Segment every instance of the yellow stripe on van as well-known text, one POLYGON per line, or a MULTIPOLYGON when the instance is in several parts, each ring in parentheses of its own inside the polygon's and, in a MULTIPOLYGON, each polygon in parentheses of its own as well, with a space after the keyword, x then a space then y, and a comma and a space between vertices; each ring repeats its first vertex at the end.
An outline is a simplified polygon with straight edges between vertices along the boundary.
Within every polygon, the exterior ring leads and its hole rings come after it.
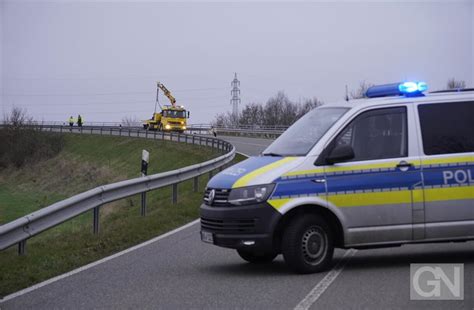
POLYGON ((428 202, 436 201, 457 200, 470 200, 468 199, 474 200, 474 186, 461 186, 459 187, 433 188, 425 190, 425 201, 428 202))
MULTIPOLYGON (((310 174, 315 174, 327 172, 343 172, 348 171, 369 170, 374 169, 391 168, 395 168, 400 161, 400 160, 395 161, 380 163, 366 164, 342 166, 326 166, 325 168, 321 168, 309 170, 295 171, 284 174, 284 176, 290 176, 310 174)), ((411 161, 408 162, 416 166, 420 166, 417 162, 411 161)))
POLYGON ((306 170, 294 171, 286 173, 282 176, 294 176, 298 175, 313 174, 317 174, 324 173, 324 169, 323 168, 319 168, 319 169, 306 170))
POLYGON ((282 199, 276 199, 268 200, 268 203, 277 210, 278 210, 284 205, 291 200, 293 199, 291 198, 286 198, 282 199))
MULTIPOLYGON (((360 193, 350 194, 328 195, 328 201, 338 207, 347 207, 368 206, 375 205, 398 204, 411 204, 412 200, 412 195, 411 191, 407 190, 402 191, 380 192, 374 192, 360 193)), ((414 192, 420 191, 414 197, 422 197, 422 190, 415 190, 414 192)), ((421 202, 424 200, 417 201, 414 199, 416 203, 417 202, 421 202)))
POLYGON ((385 192, 374 192, 350 194, 330 195, 328 197, 328 201, 338 207, 349 207, 394 204, 410 204, 413 196, 413 202, 416 203, 440 201, 459 200, 470 200, 474 199, 474 186, 466 186, 462 187, 452 187, 427 189, 423 191, 422 189, 397 191, 385 192))
POLYGON ((430 159, 422 158, 422 165, 442 164, 457 163, 474 162, 474 156, 470 155, 472 156, 466 156, 446 157, 430 159))
MULTIPOLYGON (((397 191, 375 192, 331 195, 326 196, 328 201, 337 207, 343 208, 347 207, 370 206, 375 206, 391 204, 411 204, 412 202, 417 203, 439 201, 462 200, 474 200, 474 186, 464 186, 460 187, 452 187, 427 189, 423 191, 422 189, 397 191)), ((273 199, 269 200, 268 203, 278 210, 284 205, 293 199, 298 199, 296 196, 295 198, 273 199)), ((324 195, 319 195, 318 198, 324 198, 324 195)))
POLYGON ((232 188, 242 187, 246 186, 253 180, 259 176, 271 170, 281 166, 296 159, 296 157, 286 157, 282 159, 265 166, 264 166, 249 173, 245 175, 239 179, 233 184, 232 188))

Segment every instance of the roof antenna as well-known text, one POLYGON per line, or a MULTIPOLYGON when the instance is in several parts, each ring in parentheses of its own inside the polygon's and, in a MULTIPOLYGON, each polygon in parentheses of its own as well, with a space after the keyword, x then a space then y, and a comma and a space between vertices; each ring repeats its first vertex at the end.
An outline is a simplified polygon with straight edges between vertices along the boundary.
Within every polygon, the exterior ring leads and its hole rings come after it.
POLYGON ((347 101, 348 103, 349 100, 348 87, 346 83, 345 88, 345 101, 347 101))

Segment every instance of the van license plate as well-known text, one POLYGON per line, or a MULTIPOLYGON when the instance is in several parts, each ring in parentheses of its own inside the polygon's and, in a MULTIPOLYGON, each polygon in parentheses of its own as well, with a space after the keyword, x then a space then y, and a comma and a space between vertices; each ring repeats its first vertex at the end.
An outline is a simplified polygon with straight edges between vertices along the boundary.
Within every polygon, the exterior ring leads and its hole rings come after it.
POLYGON ((201 231, 201 240, 204 242, 213 244, 213 234, 209 232, 203 231, 201 231))

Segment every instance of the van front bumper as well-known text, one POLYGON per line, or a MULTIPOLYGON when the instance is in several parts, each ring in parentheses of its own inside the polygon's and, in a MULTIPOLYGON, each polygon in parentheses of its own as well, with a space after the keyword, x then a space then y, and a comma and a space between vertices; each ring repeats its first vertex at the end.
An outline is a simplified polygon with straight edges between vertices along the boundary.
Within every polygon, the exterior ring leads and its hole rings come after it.
POLYGON ((260 251, 265 251, 274 249, 274 231, 277 224, 281 217, 280 213, 266 202, 258 204, 243 206, 233 206, 215 207, 202 204, 200 209, 201 221, 201 236, 203 240, 218 246, 236 249, 252 249, 260 251))

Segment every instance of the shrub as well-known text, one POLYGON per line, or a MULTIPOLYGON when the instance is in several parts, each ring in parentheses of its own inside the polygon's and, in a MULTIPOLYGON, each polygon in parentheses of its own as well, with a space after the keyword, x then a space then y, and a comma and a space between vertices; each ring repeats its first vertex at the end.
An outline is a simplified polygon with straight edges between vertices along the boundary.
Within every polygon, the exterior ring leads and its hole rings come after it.
POLYGON ((0 130, 0 168, 5 168, 11 166, 19 168, 26 163, 30 163, 53 157, 60 152, 64 144, 64 140, 62 135, 56 133, 42 132, 39 127, 35 125, 31 118, 27 115, 25 110, 18 108, 13 108, 10 114, 4 117, 4 123, 0 130))

